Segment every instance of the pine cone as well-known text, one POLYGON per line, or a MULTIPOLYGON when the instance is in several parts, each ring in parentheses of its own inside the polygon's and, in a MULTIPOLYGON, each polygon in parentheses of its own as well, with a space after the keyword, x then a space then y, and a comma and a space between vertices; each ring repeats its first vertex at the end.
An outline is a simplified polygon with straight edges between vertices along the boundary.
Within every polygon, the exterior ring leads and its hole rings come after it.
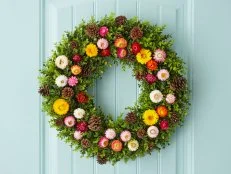
POLYGON ((119 16, 115 18, 115 22, 117 26, 120 26, 125 24, 127 20, 128 19, 124 16, 119 16))
POLYGON ((140 72, 139 71, 136 75, 136 79, 138 80, 142 80, 144 78, 144 74, 140 72))
POLYGON ((155 146, 153 142, 149 142, 148 146, 148 150, 151 151, 153 150, 155 146))
POLYGON ((175 77, 172 82, 171 81, 170 88, 173 90, 180 91, 184 89, 186 86, 187 81, 184 77, 180 76, 179 77, 175 77))
POLYGON ((59 118, 55 120, 56 127, 57 125, 59 127, 64 125, 64 120, 61 118, 59 118))
POLYGON ((86 65, 82 67, 82 72, 81 72, 84 77, 87 77, 91 75, 92 71, 92 70, 91 66, 87 65, 86 65))
POLYGON ((130 112, 126 115, 125 120, 126 122, 130 124, 132 124, 136 122, 137 118, 136 114, 134 112, 130 112))
POLYGON ((175 124, 179 122, 179 118, 177 114, 177 112, 176 114, 175 112, 171 114, 171 116, 170 120, 172 124, 175 124))
POLYGON ((97 25, 95 24, 88 24, 86 27, 85 31, 86 35, 87 35, 91 38, 97 37, 99 32, 99 29, 97 25))
POLYGON ((115 39, 123 38, 123 35, 121 34, 115 34, 115 39))
POLYGON ((135 28, 134 26, 130 32, 130 37, 134 40, 142 38, 143 34, 143 32, 140 27, 135 26, 135 28))
POLYGON ((106 164, 107 162, 107 158, 106 157, 102 157, 99 155, 97 155, 97 162, 102 165, 102 164, 106 164))
POLYGON ((88 122, 88 128, 93 131, 97 131, 101 130, 102 126, 102 122, 100 117, 96 116, 91 116, 91 117, 88 122))
POLYGON ((72 88, 70 87, 65 87, 64 89, 63 87, 62 93, 62 97, 65 98, 71 98, 74 94, 74 92, 72 88))
POLYGON ((139 129, 137 132, 137 136, 141 139, 146 135, 146 131, 143 129, 139 129))
POLYGON ((87 148, 90 147, 90 141, 87 139, 82 139, 81 142, 81 144, 83 148, 87 148))
POLYGON ((75 41, 71 41, 70 44, 71 48, 73 49, 77 47, 77 43, 75 41))
POLYGON ((45 86, 40 87, 38 91, 42 96, 48 96, 49 94, 49 88, 46 84, 45 86))

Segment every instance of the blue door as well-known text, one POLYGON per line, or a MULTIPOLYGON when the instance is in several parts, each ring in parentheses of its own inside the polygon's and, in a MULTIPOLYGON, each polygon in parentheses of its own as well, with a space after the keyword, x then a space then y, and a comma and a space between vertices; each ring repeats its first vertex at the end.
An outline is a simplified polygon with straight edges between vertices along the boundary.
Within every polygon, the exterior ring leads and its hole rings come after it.
MULTIPOLYGON (((0 130, 0 174, 125 174, 129 173, 136 174, 231 174, 230 164, 231 148, 230 128, 231 116, 229 109, 231 94, 230 89, 231 85, 230 70, 231 60, 229 50, 231 50, 231 34, 230 15, 231 2, 227 0, 221 0, 217 2, 194 0, 67 0, 26 0, 22 1, 6 0, 0 0, 0 18, 1 24, 0 31, 1 65, 0 72, 2 77, 0 88, 1 99, 0 130), (92 15, 97 19, 113 12, 117 15, 124 15, 128 17, 138 16, 139 19, 147 20, 154 24, 166 25, 166 33, 170 33, 175 40, 174 48, 187 64, 189 81, 192 89, 192 107, 183 127, 178 128, 171 141, 171 145, 160 151, 127 163, 120 162, 113 166, 109 164, 103 166, 98 164, 95 158, 81 158, 79 152, 73 152, 69 146, 56 137, 57 132, 48 125, 49 118, 41 111, 41 100, 36 92, 38 88, 37 80, 38 70, 47 57, 49 57, 55 42, 59 41, 64 31, 70 31, 83 20, 88 20, 92 15)), ((107 70, 102 79, 95 82, 95 86, 91 91, 96 98, 97 105, 102 107, 105 113, 112 114, 114 118, 135 102, 139 93, 139 88, 137 82, 133 76, 131 70, 123 71, 120 66, 113 66, 107 70)))

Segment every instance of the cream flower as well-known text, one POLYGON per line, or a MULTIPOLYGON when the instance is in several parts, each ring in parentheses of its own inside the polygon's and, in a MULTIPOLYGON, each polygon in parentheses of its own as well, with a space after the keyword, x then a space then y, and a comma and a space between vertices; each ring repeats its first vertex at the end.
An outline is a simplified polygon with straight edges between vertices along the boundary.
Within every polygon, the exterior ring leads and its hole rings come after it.
POLYGON ((176 99, 175 95, 171 94, 168 94, 166 97, 166 102, 170 104, 173 104, 174 103, 176 99))
POLYGON ((123 142, 127 142, 131 139, 131 135, 130 131, 124 130, 126 131, 123 131, 120 135, 120 137, 123 142))
POLYGON ((136 151, 138 149, 139 145, 138 141, 136 140, 130 140, 128 143, 128 149, 131 151, 136 151))
POLYGON ((116 137, 116 133, 114 129, 107 129, 105 132, 105 134, 106 138, 110 139, 114 139, 116 137))
POLYGON ((166 54, 164 50, 158 49, 154 52, 154 59, 158 62, 164 62, 166 58, 166 54))
POLYGON ((150 98, 153 103, 160 103, 158 102, 162 101, 163 97, 163 94, 158 90, 153 90, 150 94, 150 98))
POLYGON ((147 129, 147 133, 150 138, 154 138, 158 136, 159 132, 158 128, 155 126, 151 126, 147 129))
POLYGON ((83 133, 80 131, 75 131, 74 133, 74 137, 76 140, 80 140, 83 136, 83 133))
POLYGON ((58 87, 63 87, 67 85, 68 79, 65 75, 60 75, 56 78, 55 82, 58 87))
POLYGON ((62 69, 65 69, 68 64, 68 59, 65 55, 62 55, 58 56, 55 60, 55 64, 58 68, 62 69))
POLYGON ((78 108, 74 110, 74 116, 78 119, 79 119, 83 118, 85 114, 85 110, 81 108, 78 108))
POLYGON ((170 76, 168 71, 166 69, 162 69, 158 71, 157 75, 158 79, 162 81, 166 81, 169 77, 170 76))
POLYGON ((106 49, 109 45, 108 41, 106 39, 102 38, 98 40, 97 43, 98 48, 102 49, 106 49))

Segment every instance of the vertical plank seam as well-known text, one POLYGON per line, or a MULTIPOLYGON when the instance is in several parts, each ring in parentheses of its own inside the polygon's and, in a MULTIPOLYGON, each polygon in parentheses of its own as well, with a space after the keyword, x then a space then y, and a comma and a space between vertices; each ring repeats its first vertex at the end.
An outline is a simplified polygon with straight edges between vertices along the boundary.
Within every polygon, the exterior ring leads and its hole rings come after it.
MULTIPOLYGON (((41 110, 42 110, 42 99, 40 95, 39 98, 39 174, 45 174, 44 168, 45 170, 44 159, 44 154, 45 146, 44 148, 45 137, 44 128, 45 130, 44 123, 44 119, 45 115, 44 114, 41 110)), ((44 0, 40 0, 39 3, 39 68, 41 69, 43 65, 44 57, 44 22, 45 16, 44 18, 45 10, 45 4, 44 0)))

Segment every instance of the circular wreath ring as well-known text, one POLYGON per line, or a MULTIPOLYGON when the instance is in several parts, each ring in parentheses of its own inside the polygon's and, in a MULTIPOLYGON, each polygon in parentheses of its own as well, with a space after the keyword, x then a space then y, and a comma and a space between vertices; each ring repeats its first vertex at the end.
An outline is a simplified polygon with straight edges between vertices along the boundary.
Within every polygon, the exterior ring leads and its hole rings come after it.
POLYGON ((39 93, 43 96, 43 109, 50 117, 50 124, 57 129, 59 138, 63 139, 72 146, 74 150, 78 150, 84 155, 88 157, 97 156, 97 160, 99 164, 105 164, 108 160, 113 164, 122 159, 127 160, 143 156, 155 149, 158 150, 169 144, 170 138, 178 125, 181 125, 188 111, 189 105, 189 91, 187 81, 184 75, 186 73, 184 62, 176 53, 172 48, 173 41, 170 35, 163 34, 164 26, 152 25, 148 22, 141 21, 136 18, 128 19, 124 16, 117 16, 111 15, 103 17, 99 22, 93 18, 88 22, 83 22, 71 32, 66 32, 62 39, 57 45, 50 58, 46 61, 39 77, 40 85, 39 93), (101 109, 95 106, 93 97, 88 92, 89 87, 93 86, 96 79, 100 78, 107 68, 114 64, 120 63, 125 69, 129 67, 133 69, 133 74, 139 82, 141 92, 134 106, 128 107, 125 118, 121 116, 114 120, 109 116, 105 115, 101 109))

